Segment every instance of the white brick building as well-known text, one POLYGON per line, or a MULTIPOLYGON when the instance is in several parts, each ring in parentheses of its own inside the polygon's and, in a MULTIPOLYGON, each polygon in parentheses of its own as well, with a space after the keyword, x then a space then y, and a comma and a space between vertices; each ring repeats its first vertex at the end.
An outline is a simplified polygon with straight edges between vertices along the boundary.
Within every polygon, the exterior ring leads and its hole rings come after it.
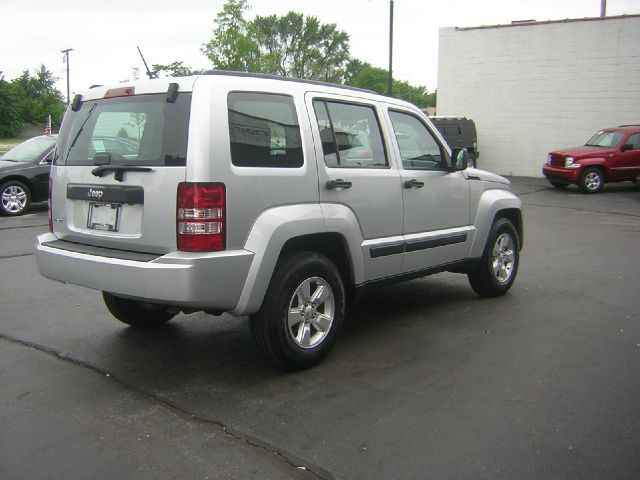
POLYGON ((582 144, 600 128, 625 124, 640 124, 640 14, 615 17, 525 23, 467 28, 440 28, 437 110, 438 116, 467 116, 475 121, 478 132, 479 166, 506 175, 541 176, 541 167, 551 150, 582 144))

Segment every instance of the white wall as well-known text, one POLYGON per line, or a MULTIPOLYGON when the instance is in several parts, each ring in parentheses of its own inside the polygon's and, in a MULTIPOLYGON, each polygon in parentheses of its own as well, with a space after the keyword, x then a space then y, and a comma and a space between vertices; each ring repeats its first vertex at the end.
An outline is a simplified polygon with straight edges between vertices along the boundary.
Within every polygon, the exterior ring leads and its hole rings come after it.
POLYGON ((542 164, 546 161, 548 152, 559 148, 584 144, 592 134, 601 128, 626 124, 640 124, 640 15, 621 17, 460 29, 454 28, 440 28, 437 109, 438 116, 466 116, 474 120, 478 129, 479 167, 507 175, 540 176, 542 164))

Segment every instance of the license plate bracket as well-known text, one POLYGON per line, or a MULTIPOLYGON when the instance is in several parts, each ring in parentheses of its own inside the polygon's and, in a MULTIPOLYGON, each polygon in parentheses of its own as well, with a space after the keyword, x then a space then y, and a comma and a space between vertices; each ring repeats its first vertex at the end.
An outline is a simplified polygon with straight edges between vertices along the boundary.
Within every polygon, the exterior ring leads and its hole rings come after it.
POLYGON ((89 229, 110 232, 117 232, 120 216, 121 206, 120 204, 96 202, 90 202, 89 206, 87 226, 89 229))

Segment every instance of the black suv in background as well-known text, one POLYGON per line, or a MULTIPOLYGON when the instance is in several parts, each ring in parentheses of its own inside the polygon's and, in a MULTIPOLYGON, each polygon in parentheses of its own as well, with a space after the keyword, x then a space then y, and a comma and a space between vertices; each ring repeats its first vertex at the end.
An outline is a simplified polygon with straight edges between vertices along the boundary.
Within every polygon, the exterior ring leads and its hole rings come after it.
POLYGON ((469 153, 469 166, 473 167, 477 167, 477 160, 479 156, 479 152, 477 146, 477 137, 475 125, 473 120, 463 117, 439 117, 435 116, 429 118, 434 125, 444 137, 448 144, 453 149, 458 149, 465 148, 469 153))

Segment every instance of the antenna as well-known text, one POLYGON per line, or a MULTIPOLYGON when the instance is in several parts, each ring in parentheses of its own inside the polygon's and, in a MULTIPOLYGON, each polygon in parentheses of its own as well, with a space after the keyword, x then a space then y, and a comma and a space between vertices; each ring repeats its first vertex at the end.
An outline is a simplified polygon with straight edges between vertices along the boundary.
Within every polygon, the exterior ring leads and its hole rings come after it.
POLYGON ((156 78, 154 76, 149 69, 149 68, 145 59, 139 47, 136 47, 141 57, 143 62, 146 69, 147 74, 149 78, 150 79, 156 78))

